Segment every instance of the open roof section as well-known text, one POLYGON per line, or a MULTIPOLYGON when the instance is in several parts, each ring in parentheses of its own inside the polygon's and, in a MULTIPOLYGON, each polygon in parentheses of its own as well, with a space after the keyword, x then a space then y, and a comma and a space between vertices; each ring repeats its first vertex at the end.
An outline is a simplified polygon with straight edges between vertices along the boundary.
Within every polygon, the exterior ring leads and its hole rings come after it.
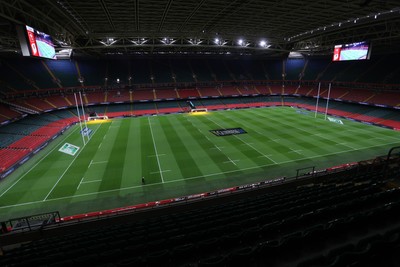
POLYGON ((374 51, 386 52, 398 50, 400 46, 400 5, 398 0, 370 0, 348 1, 333 0, 317 1, 276 0, 272 1, 264 0, 136 0, 115 1, 111 0, 37 0, 33 2, 24 0, 16 0, 12 2, 1 1, 0 6, 0 51, 20 51, 19 45, 15 31, 15 24, 27 24, 50 34, 58 41, 58 50, 62 47, 72 47, 76 53, 93 55, 116 54, 220 54, 265 55, 270 56, 283 55, 293 50, 312 55, 331 54, 334 44, 367 40, 371 40, 374 46, 374 51))

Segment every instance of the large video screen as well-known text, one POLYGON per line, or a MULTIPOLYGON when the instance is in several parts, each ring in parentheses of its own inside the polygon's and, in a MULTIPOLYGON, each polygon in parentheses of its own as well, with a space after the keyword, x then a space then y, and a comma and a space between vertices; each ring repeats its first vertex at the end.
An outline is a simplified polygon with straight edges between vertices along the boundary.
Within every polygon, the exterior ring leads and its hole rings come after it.
POLYGON ((333 57, 333 61, 337 61, 358 60, 365 60, 370 58, 371 46, 369 42, 364 41, 364 42, 351 43, 349 44, 335 45, 334 50, 333 57))
POLYGON ((39 31, 29 26, 25 26, 24 28, 19 28, 18 31, 19 38, 23 55, 26 56, 38 57, 50 59, 56 59, 56 54, 52 38, 51 36, 45 33, 39 31))

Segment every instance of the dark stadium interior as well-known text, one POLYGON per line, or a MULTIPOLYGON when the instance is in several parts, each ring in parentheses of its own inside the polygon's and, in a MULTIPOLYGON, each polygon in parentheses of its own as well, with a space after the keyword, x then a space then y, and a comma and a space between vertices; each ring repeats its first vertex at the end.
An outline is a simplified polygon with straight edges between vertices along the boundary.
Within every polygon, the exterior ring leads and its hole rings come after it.
MULTIPOLYGON (((84 104, 92 114, 121 118, 187 112, 189 99, 197 107, 218 110, 277 106, 290 106, 313 111, 318 93, 322 107, 330 99, 330 115, 400 131, 400 2, 393 0, 324 1, 202 0, 136 0, 118 1, 34 0, 0 1, 0 189, 10 173, 25 163, 25 158, 55 139, 68 127, 79 122, 73 93, 82 92, 84 104), (52 35, 58 60, 52 60, 22 56, 16 27, 28 25, 52 35), (371 56, 369 60, 332 61, 334 45, 368 41, 371 46, 371 56), (332 86, 332 92, 318 89, 321 84, 325 88, 332 86)), ((172 204, 148 203, 139 209, 92 216, 78 214, 69 218, 57 213, 38 228, 12 229, 14 218, 0 218, 0 266, 70 266, 75 264, 101 266, 245 266, 400 266, 400 162, 400 140, 388 154, 319 172, 310 172, 297 179, 285 180, 280 177, 267 183, 238 185, 233 192, 223 191, 205 196, 179 196, 182 200, 172 204)))

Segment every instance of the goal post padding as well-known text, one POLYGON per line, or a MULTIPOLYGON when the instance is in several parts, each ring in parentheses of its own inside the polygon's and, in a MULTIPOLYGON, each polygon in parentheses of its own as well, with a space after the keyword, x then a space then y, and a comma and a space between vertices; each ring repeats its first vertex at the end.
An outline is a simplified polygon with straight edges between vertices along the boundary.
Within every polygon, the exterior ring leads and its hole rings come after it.
POLYGON ((194 108, 196 109, 191 109, 190 111, 191 113, 202 112, 208 112, 208 109, 206 108, 194 108))
POLYGON ((107 120, 108 118, 109 117, 105 115, 101 116, 97 115, 98 116, 90 116, 88 117, 88 121, 95 120, 107 120))

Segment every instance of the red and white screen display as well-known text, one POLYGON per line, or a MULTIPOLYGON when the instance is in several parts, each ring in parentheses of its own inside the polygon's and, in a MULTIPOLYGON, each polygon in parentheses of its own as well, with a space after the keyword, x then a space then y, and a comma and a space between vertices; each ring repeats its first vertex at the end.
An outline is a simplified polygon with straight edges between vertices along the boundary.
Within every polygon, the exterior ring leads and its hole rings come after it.
POLYGON ((51 59, 56 59, 55 47, 54 46, 52 38, 50 35, 43 32, 37 30, 31 27, 26 25, 26 31, 30 53, 30 56, 51 59))
POLYGON ((339 61, 340 59, 341 46, 336 47, 334 48, 333 61, 339 61))
POLYGON ((371 47, 369 42, 363 42, 351 43, 349 44, 335 45, 333 55, 333 61, 338 61, 359 60, 366 60, 370 58, 371 47))
POLYGON ((39 56, 38 46, 37 46, 35 34, 34 29, 28 26, 26 26, 28 37, 30 48, 32 54, 30 55, 35 56, 39 56))

